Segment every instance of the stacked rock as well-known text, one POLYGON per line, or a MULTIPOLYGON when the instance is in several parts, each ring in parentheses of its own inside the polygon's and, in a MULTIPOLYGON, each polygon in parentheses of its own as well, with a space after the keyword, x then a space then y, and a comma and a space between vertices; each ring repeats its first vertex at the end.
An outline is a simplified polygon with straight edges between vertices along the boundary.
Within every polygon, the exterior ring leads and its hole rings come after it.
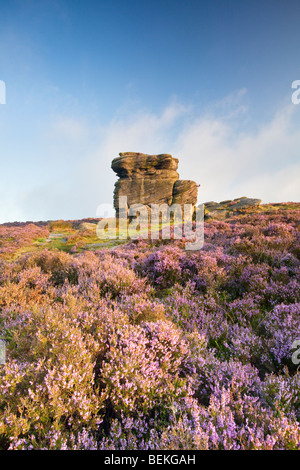
POLYGON ((166 204, 170 206, 174 203, 182 205, 189 204, 195 205, 197 201, 197 184, 193 181, 188 181, 179 180, 179 175, 177 171, 178 165, 178 159, 168 154, 151 155, 132 152, 120 153, 118 157, 113 160, 111 166, 113 170, 119 178, 115 184, 114 195, 114 207, 118 212, 119 204, 119 196, 127 196, 127 206, 129 207, 135 204, 142 204, 148 206, 152 204, 166 204))

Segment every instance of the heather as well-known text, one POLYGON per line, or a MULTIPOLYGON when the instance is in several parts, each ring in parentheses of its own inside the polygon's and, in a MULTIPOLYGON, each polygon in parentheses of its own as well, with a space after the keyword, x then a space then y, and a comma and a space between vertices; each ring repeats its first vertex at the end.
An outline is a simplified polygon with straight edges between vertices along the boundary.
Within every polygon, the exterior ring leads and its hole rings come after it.
POLYGON ((118 243, 96 241, 95 234, 78 228, 74 223, 54 223, 39 227, 33 224, 0 228, 0 335, 6 342, 7 361, 0 368, 0 449, 154 449, 271 450, 300 448, 300 377, 297 365, 292 362, 293 341, 300 338, 300 206, 282 205, 249 212, 222 221, 210 220, 205 223, 205 243, 200 251, 186 251, 181 240, 138 240, 118 243))

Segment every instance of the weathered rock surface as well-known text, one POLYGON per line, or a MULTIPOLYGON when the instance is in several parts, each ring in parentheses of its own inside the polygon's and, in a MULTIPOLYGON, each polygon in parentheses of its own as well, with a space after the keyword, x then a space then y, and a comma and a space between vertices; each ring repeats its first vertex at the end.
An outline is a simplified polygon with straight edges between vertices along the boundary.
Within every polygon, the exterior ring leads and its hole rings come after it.
POLYGON ((197 201, 197 195, 198 191, 197 186, 195 182, 190 180, 178 180, 174 183, 173 190, 173 198, 172 203, 176 203, 182 205, 186 204, 190 204, 195 205, 197 201))
POLYGON ((235 202, 230 208, 234 211, 242 209, 246 209, 251 207, 258 206, 260 205, 261 201, 260 199, 254 199, 244 198, 240 200, 235 202))
POLYGON ((178 159, 174 158, 168 154, 152 155, 130 152, 120 153, 118 157, 113 160, 111 166, 120 178, 132 176, 135 178, 139 177, 143 177, 146 175, 152 175, 156 174, 159 175, 166 173, 162 170, 168 170, 175 176, 179 177, 176 171, 178 166, 178 159))
POLYGON ((210 201, 205 203, 204 204, 205 218, 212 218, 222 220, 235 214, 248 209, 258 207, 262 201, 259 199, 249 198, 245 197, 241 197, 233 200, 227 200, 219 202, 210 201))
POLYGON ((134 204, 142 204, 146 205, 167 203, 169 206, 173 203, 184 204, 191 204, 195 205, 197 201, 197 187, 195 182, 191 181, 179 180, 179 175, 177 171, 178 165, 178 159, 167 154, 152 155, 130 152, 120 153, 118 157, 113 160, 111 166, 114 172, 118 175, 119 179, 115 184, 114 195, 114 208, 118 210, 120 196, 126 196, 128 207, 134 204))

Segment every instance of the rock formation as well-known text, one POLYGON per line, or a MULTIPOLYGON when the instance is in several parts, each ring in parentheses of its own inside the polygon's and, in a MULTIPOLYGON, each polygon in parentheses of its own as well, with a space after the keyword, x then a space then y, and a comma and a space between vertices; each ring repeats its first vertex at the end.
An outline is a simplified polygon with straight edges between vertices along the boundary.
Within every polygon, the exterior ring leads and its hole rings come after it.
POLYGON ((227 200, 219 202, 219 203, 212 201, 204 203, 204 210, 206 219, 216 219, 221 220, 249 209, 257 207, 260 205, 261 201, 260 199, 254 199, 245 197, 241 197, 233 200, 227 200))
POLYGON ((130 152, 120 153, 118 157, 113 160, 111 166, 113 170, 119 178, 115 184, 114 195, 114 208, 118 211, 119 196, 126 196, 128 208, 133 204, 143 204, 147 206, 151 204, 160 204, 167 203, 169 206, 175 203, 182 205, 187 204, 195 205, 197 201, 197 186, 194 181, 186 180, 179 180, 179 175, 177 171, 178 163, 178 159, 168 154, 152 155, 130 152))

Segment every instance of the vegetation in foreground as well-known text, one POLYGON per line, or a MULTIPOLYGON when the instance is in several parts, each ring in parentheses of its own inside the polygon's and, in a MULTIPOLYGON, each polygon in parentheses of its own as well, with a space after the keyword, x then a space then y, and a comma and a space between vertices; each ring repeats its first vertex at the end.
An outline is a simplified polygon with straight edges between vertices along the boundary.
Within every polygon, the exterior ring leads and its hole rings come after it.
POLYGON ((294 341, 300 338, 300 204, 280 204, 220 221, 211 220, 205 224, 205 246, 198 252, 185 251, 183 241, 134 241, 119 246, 113 241, 99 242, 90 227, 76 228, 73 223, 45 225, 0 226, 0 335, 6 342, 6 363, 0 367, 0 449, 300 449, 300 376, 292 359, 294 341))

